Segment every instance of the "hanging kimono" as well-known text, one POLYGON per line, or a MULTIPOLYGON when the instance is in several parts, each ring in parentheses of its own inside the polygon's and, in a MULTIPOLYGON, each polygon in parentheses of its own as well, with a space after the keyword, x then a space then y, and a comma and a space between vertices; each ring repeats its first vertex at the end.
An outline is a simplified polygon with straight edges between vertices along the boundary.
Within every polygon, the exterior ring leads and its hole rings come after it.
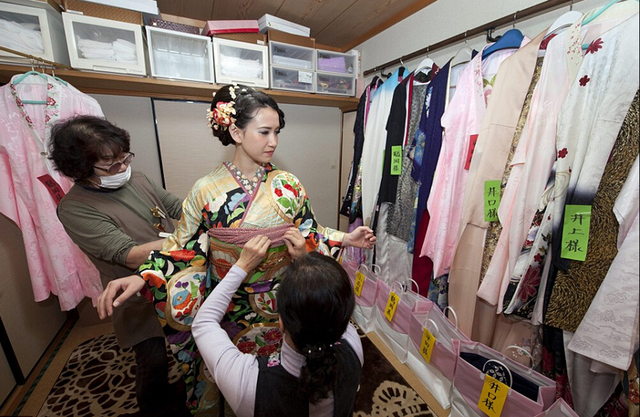
POLYGON ((620 23, 621 18, 613 18, 601 22, 596 20, 583 28, 580 20, 565 32, 556 36, 549 42, 545 56, 541 76, 533 95, 528 119, 512 162, 512 171, 502 197, 498 214, 502 227, 502 231, 487 272, 477 294, 490 304, 496 306, 496 313, 502 312, 504 296, 519 257, 524 242, 534 237, 528 236, 534 216, 543 198, 543 194, 556 157, 555 145, 557 120, 565 99, 582 63, 582 43, 589 43, 606 31, 620 23))
POLYGON ((501 63, 518 49, 507 49, 494 52, 483 60, 480 52, 462 71, 453 99, 442 117, 442 124, 444 131, 443 141, 431 190, 427 203, 430 219, 420 256, 428 256, 433 262, 433 276, 438 277, 448 273, 459 234, 463 198, 469 166, 482 119, 486 110, 486 105, 491 93, 496 74, 501 63))
POLYGON ((256 171, 257 183, 246 179, 239 170, 229 163, 224 163, 196 183, 183 204, 183 216, 173 235, 168 237, 161 251, 157 251, 140 267, 139 272, 150 287, 156 308, 164 323, 168 341, 184 372, 190 406, 194 411, 211 409, 219 405, 219 393, 199 354, 190 330, 191 323, 200 305, 239 257, 242 244, 252 236, 260 234, 271 234, 272 245, 263 263, 250 273, 233 298, 221 325, 242 352, 267 356, 278 349, 281 335, 278 329, 275 302, 275 292, 283 274, 292 260, 280 236, 288 225, 298 227, 306 239, 307 251, 316 251, 336 257, 345 233, 319 226, 315 219, 304 188, 295 176, 269 165, 256 171))
POLYGON ((35 301, 44 301, 52 294, 56 295, 63 311, 72 310, 85 297, 96 299, 103 292, 98 270, 67 235, 56 214, 57 203, 71 187, 73 183, 54 169, 48 157, 51 126, 56 122, 81 114, 103 116, 100 106, 95 100, 62 81, 50 76, 40 73, 23 78, 16 74, 9 83, 0 88, 0 198, 0 212, 14 222, 21 229, 35 301), (40 101, 44 104, 26 104, 22 101, 40 101))
POLYGON ((401 67, 376 90, 372 100, 365 128, 365 139, 363 147, 361 167, 362 179, 362 212, 365 225, 373 225, 375 214, 379 188, 381 182, 384 145, 386 141, 386 127, 394 91, 396 87, 403 79, 407 70, 401 67))
MULTIPOLYGON (((490 225, 485 219, 484 206, 484 181, 502 179, 514 136, 527 94, 535 85, 532 80, 537 64, 538 49, 546 30, 533 40, 503 62, 496 77, 495 88, 481 127, 471 163, 464 197, 461 236, 457 244, 449 277, 449 304, 457 313, 459 327, 465 334, 472 335, 476 302, 476 293, 479 285, 486 230, 490 225)), ((482 340, 484 344, 489 344, 491 340, 482 340)), ((489 312, 495 317, 495 311, 489 312)))

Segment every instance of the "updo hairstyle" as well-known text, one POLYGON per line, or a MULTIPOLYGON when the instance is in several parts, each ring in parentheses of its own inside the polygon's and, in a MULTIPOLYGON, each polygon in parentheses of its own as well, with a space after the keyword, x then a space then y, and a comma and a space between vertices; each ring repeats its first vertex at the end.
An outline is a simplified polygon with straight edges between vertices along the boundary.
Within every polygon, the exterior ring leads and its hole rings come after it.
POLYGON ((333 346, 345 332, 355 305, 355 299, 351 283, 345 270, 332 258, 316 252, 311 252, 296 260, 286 271, 277 293, 277 307, 285 330, 298 350, 306 359, 306 364, 301 370, 299 381, 299 393, 314 404, 327 397, 333 386, 337 375, 339 363, 333 346))
MULTIPOLYGON (((225 103, 234 102, 235 115, 231 115, 235 120, 235 125, 240 129, 244 129, 257 113, 262 108, 270 107, 278 113, 279 119, 279 128, 282 129, 285 125, 284 114, 274 99, 265 93, 243 85, 225 85, 216 92, 211 103, 210 110, 214 110, 219 102, 225 103), (235 98, 231 95, 235 93, 235 98)), ((212 131, 214 136, 218 137, 222 144, 225 146, 235 143, 227 127, 215 129, 212 125, 212 131)))

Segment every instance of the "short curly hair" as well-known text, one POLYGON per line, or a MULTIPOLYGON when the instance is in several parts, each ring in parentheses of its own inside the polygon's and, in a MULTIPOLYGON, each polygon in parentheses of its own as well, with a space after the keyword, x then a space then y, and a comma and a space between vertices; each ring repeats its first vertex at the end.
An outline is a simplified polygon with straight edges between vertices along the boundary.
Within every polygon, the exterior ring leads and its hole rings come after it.
POLYGON ((89 178, 94 176, 94 166, 99 160, 116 158, 123 153, 130 152, 130 137, 128 132, 103 118, 94 116, 81 115, 59 122, 53 126, 51 133, 51 141, 49 149, 49 157, 53 162, 57 170, 75 182, 87 183, 89 178))
MULTIPOLYGON (((285 125, 284 114, 274 99, 265 93, 243 85, 225 85, 218 90, 213 98, 210 108, 211 110, 215 109, 218 102, 228 103, 234 100, 235 118, 235 125, 240 129, 244 129, 257 113, 259 109, 270 107, 278 113, 279 119, 279 128, 283 129, 285 125), (230 89, 233 89, 234 98, 230 89)), ((235 143, 228 129, 216 129, 212 127, 212 132, 221 142, 225 146, 235 143)))

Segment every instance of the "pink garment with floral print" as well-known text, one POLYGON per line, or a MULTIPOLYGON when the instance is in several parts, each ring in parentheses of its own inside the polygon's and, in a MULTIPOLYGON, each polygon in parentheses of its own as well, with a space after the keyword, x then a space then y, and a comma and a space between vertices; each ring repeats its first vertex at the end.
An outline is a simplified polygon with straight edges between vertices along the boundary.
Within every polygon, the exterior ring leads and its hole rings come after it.
POLYGON ((38 178, 48 174, 59 186, 64 193, 68 192, 73 183, 53 169, 51 161, 47 157, 50 129, 55 122, 80 114, 103 116, 100 106, 94 99, 48 75, 29 76, 16 85, 19 74, 13 77, 11 83, 0 88, 0 186, 0 212, 16 223, 22 232, 35 301, 44 301, 52 293, 58 296, 62 311, 73 309, 85 296, 95 299, 103 292, 98 270, 71 240, 66 233, 56 214, 56 203, 49 191, 38 178), (22 100, 46 101, 46 104, 23 104, 22 100))

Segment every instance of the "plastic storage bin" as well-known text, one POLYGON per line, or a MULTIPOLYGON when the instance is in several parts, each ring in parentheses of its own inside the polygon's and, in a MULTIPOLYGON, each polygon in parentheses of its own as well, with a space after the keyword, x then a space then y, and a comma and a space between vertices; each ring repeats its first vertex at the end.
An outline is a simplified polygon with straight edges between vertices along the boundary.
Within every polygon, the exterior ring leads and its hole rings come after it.
POLYGON ((271 88, 274 89, 291 90, 311 93, 316 91, 315 74, 313 71, 305 70, 301 70, 290 68, 284 68, 271 66, 271 88))
POLYGON ((327 72, 343 74, 348 74, 353 76, 357 76, 357 56, 352 54, 321 50, 317 50, 316 57, 317 55, 316 68, 318 72, 327 72))
MULTIPOLYGON (((47 60, 69 65, 69 61, 62 18, 59 12, 46 3, 34 2, 34 7, 25 6, 0 2, 0 46, 11 49, 47 60)), ((29 63, 30 59, 0 50, 0 60, 8 62, 29 63)))
POLYGON ((353 96, 355 93, 355 84, 356 78, 354 77, 343 76, 339 75, 322 73, 318 72, 316 75, 317 79, 317 83, 316 92, 321 93, 349 96, 353 96))
POLYGON ((213 57, 211 40, 209 37, 146 26, 148 50, 151 74, 153 77, 197 81, 214 83, 213 57))
POLYGON ((315 71, 315 49, 305 47, 270 41, 269 43, 270 61, 271 66, 292 68, 315 71))
POLYGON ((94 17, 63 12, 62 14, 69 55, 72 67, 79 69, 84 69, 105 72, 146 75, 146 63, 142 27, 139 25, 94 17))
POLYGON ((215 79, 218 84, 230 84, 237 83, 252 86, 268 88, 269 84, 268 57, 267 58, 268 50, 267 46, 256 45, 248 43, 213 37, 215 79))

